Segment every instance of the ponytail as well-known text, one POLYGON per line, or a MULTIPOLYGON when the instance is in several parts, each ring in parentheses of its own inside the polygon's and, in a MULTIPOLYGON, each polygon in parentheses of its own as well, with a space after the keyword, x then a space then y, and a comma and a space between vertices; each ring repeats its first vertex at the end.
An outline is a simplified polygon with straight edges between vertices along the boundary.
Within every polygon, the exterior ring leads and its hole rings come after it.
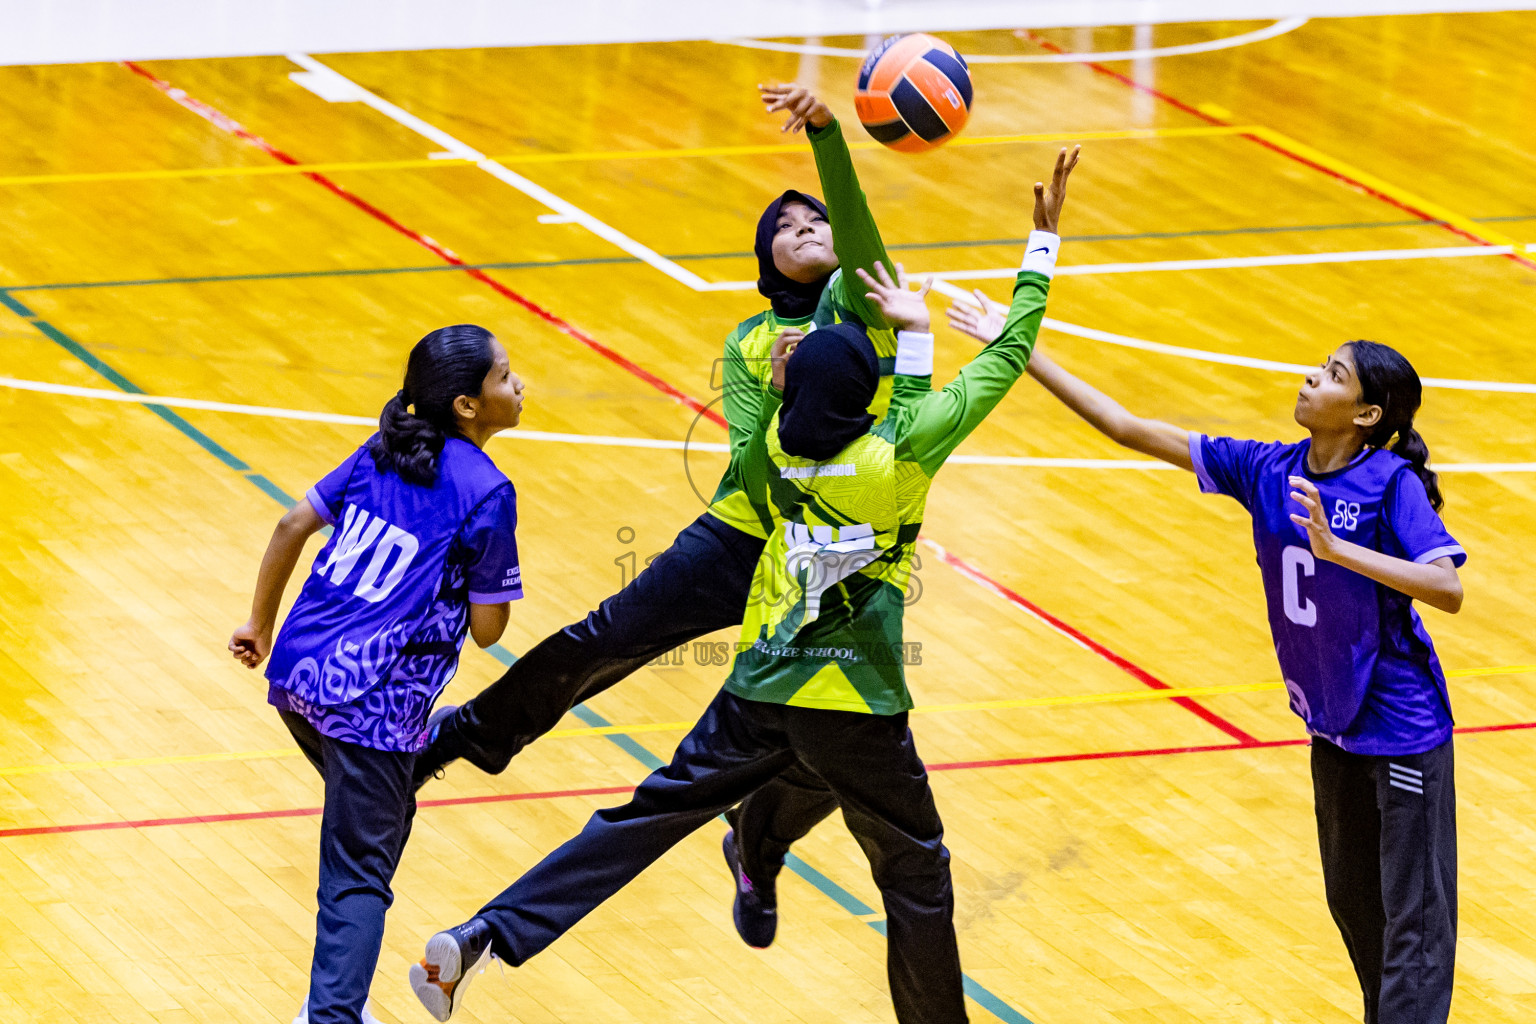
POLYGON ((371 442, 370 451, 379 470, 393 471, 410 484, 431 487, 436 481, 439 458, 448 438, 460 434, 452 405, 458 396, 478 397, 492 365, 491 332, 476 325, 456 325, 435 330, 421 339, 413 348, 408 359, 403 387, 382 408, 377 436, 371 442))
POLYGON ((1423 438, 1412 426, 1421 401, 1422 385, 1416 372, 1406 358, 1391 347, 1371 341, 1358 340, 1349 342, 1360 384, 1362 404, 1381 406, 1382 416, 1366 441, 1368 446, 1385 448, 1407 461, 1424 486, 1432 507, 1438 512, 1444 505, 1437 474, 1429 468, 1429 451, 1423 438))
POLYGON ((1428 467, 1429 453, 1426 443, 1421 436, 1413 427, 1409 426, 1399 431, 1397 439, 1391 446, 1390 451, 1408 461, 1414 472, 1423 483, 1432 507, 1436 512, 1440 511, 1445 503, 1439 487, 1438 475, 1428 467))

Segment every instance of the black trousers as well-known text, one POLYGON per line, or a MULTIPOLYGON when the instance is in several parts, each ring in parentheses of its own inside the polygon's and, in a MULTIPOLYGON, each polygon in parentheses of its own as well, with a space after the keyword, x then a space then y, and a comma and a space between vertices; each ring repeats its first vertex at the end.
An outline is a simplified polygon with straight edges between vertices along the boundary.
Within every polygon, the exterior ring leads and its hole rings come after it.
POLYGON ((754 702, 721 691, 679 746, 671 763, 646 778, 627 805, 596 812, 580 834, 557 849, 478 912, 492 930, 495 953, 518 966, 553 942, 682 839, 798 761, 821 778, 841 802, 845 821, 867 856, 887 914, 888 972, 897 1019, 904 1024, 954 1024, 966 1021, 961 972, 954 926, 949 858, 926 770, 915 749, 906 714, 882 716, 754 702))
POLYGON ((1385 757, 1352 754, 1316 737, 1310 750, 1319 838, 1328 905, 1342 935, 1363 991, 1365 1024, 1444 1024, 1448 1017, 1453 987, 1457 917, 1457 866, 1453 747, 1450 741, 1421 754, 1385 757))
POLYGON ((278 712, 301 749, 324 779, 325 795, 321 828, 316 938, 311 968, 308 1007, 310 1024, 359 1024, 381 948, 386 911, 393 902, 391 882, 412 826, 416 805, 411 778, 415 754, 380 751, 323 736, 299 714, 278 712))
POLYGON ((468 748, 467 758, 484 771, 499 773, 519 750, 557 725, 574 706, 606 690, 657 657, 710 632, 741 623, 757 561, 765 542, 723 523, 706 513, 682 531, 669 549, 657 557, 636 578, 583 619, 541 641, 459 711, 455 723, 468 748))

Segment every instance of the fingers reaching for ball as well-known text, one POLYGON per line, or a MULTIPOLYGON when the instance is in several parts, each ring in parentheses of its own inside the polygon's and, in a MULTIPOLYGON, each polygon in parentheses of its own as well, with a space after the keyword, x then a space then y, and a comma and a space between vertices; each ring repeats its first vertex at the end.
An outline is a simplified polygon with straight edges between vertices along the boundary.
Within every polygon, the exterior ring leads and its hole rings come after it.
POLYGON ((759 84, 760 97, 765 104, 767 113, 787 111, 789 116, 781 130, 785 132, 800 132, 807 124, 818 129, 827 127, 833 119, 830 109, 806 87, 790 84, 765 85, 759 84))

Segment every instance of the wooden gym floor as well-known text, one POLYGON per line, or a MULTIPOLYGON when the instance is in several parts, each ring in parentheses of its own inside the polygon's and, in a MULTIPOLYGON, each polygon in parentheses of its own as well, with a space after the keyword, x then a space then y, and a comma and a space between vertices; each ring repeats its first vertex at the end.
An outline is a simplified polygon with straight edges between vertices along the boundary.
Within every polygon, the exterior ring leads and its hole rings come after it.
MULTIPOLYGON (((760 309, 748 249, 757 212, 783 187, 816 188, 809 150, 758 111, 754 83, 797 76, 818 83, 852 137, 852 59, 690 43, 329 56, 307 69, 318 92, 355 83, 389 102, 330 102, 294 81, 287 57, 0 69, 0 596, 0 1020, 38 1022, 288 1021, 302 1002, 311 947, 320 785, 224 642, 246 615, 257 562, 281 509, 365 438, 415 339, 436 325, 475 320, 498 332, 530 387, 524 431, 659 440, 652 448, 513 435, 490 446, 519 489, 528 598, 515 607, 502 658, 583 614, 697 514, 723 463, 717 453, 676 450, 683 437, 716 445, 711 366, 730 327, 760 309), (193 406, 113 401, 105 391, 195 400, 193 406)), ((1029 223, 1029 188, 1064 141, 1085 144, 1064 224, 1066 265, 1103 265, 1056 279, 1044 346, 1139 411, 1212 433, 1291 439, 1295 370, 1355 336, 1398 345, 1425 375, 1462 384, 1428 390, 1419 425, 1445 472, 1449 526, 1470 551, 1463 614, 1423 613, 1448 668, 1460 727, 1461 927, 1457 1020, 1524 1023, 1536 1013, 1530 761, 1536 703, 1529 553, 1536 527, 1536 313, 1536 120, 1536 13, 1318 20, 1250 46, 1131 62, 976 64, 976 111, 963 143, 918 159, 859 145, 854 156, 887 240, 910 268, 963 273, 1015 266, 1029 223)), ((1322 899, 1303 735, 1279 688, 1245 517, 1234 503, 1199 496, 1189 476, 1092 462, 1125 457, 1024 381, 961 454, 1015 457, 1013 464, 952 464, 934 489, 907 636, 923 645, 914 722, 948 827, 974 1019, 1042 1024, 1336 1022, 1359 1019, 1355 981, 1322 899)), ((702 830, 529 966, 478 981, 465 1021, 752 1022, 890 1021, 877 896, 857 848, 835 820, 803 843, 800 873, 784 876, 779 943, 755 953, 734 938, 717 825, 702 830)), ((373 1002, 384 1022, 425 1020, 403 977, 431 930, 459 921, 664 759, 724 676, 693 649, 607 693, 493 779, 461 766, 430 787, 400 873, 373 1002)), ((962 53, 1029 55, 1145 46, 1129 29, 949 34, 962 53)), ((1167 47, 1254 32, 1262 22, 1159 26, 1150 41, 1167 47)), ((462 700, 500 671, 497 656, 470 650, 446 699, 462 700)), ((939 327, 941 380, 968 358, 973 343, 939 327)))

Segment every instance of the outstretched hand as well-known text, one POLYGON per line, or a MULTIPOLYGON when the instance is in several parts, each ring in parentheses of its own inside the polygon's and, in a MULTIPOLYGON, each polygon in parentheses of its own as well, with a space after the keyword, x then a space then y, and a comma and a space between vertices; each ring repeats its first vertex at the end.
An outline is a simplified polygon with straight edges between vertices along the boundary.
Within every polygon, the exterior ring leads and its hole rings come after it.
POLYGON ((950 328, 988 345, 1000 335, 1005 324, 1009 306, 991 300, 979 288, 972 291, 977 303, 975 307, 963 302, 956 302, 950 305, 946 311, 950 328))
POLYGON ((825 128, 832 122, 833 116, 829 108, 807 88, 795 85, 759 85, 760 97, 765 104, 768 113, 784 110, 789 112, 789 117, 781 132, 800 132, 808 122, 814 128, 825 128))
POLYGON ((865 285, 871 289, 865 296, 878 307, 888 323, 896 329, 924 333, 929 331, 930 319, 925 299, 934 281, 930 276, 918 291, 911 291, 903 265, 897 262, 895 284, 882 263, 876 262, 875 268, 878 279, 861 268, 856 268, 856 272, 865 285))
POLYGON ((1289 496, 1306 510, 1306 515, 1291 513, 1290 519, 1307 530, 1312 552, 1316 557, 1329 561, 1333 560, 1334 552, 1338 539, 1333 532, 1318 489, 1311 481, 1301 476, 1289 476, 1288 481, 1292 489, 1289 496))
POLYGON ((1034 184, 1034 227, 1038 230, 1059 234, 1058 227, 1061 210, 1064 205, 1068 178, 1078 162, 1081 146, 1074 146, 1069 159, 1067 149, 1062 147, 1057 158, 1049 187, 1039 181, 1034 184))

